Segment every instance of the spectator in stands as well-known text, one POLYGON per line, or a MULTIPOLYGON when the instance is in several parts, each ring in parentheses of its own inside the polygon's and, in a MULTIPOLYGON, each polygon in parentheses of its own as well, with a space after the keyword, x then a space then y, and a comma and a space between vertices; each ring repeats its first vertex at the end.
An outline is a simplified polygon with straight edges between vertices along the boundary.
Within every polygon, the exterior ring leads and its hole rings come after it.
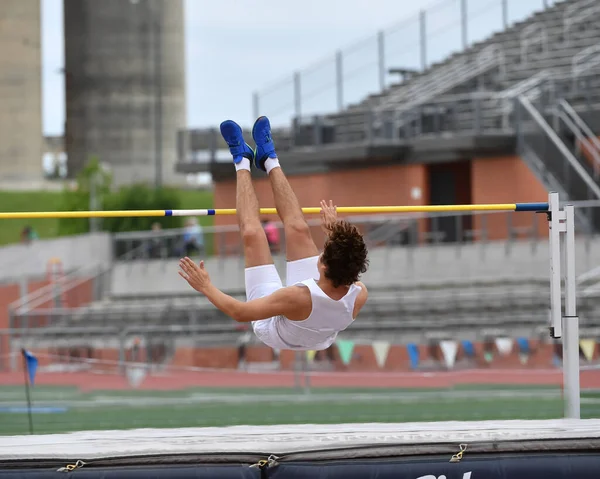
POLYGON ((31 226, 27 225, 23 229, 21 233, 21 242, 25 244, 28 244, 35 240, 39 239, 39 237, 37 233, 31 226))
POLYGON ((201 254, 204 250, 204 240, 202 228, 198 223, 197 218, 193 217, 188 219, 184 228, 183 239, 185 255, 190 256, 194 254, 201 254))
POLYGON ((161 237, 162 227, 160 223, 156 222, 152 224, 151 232, 157 236, 150 239, 149 250, 149 256, 152 258, 159 258, 165 256, 165 244, 164 239, 165 238, 161 237))
POLYGON ((326 349, 333 344, 339 332, 347 328, 355 319, 367 300, 367 288, 358 280, 368 267, 367 250, 364 240, 356 226, 337 218, 336 206, 321 200, 321 224, 326 237, 323 253, 320 255, 295 194, 283 172, 272 140, 269 119, 260 116, 251 132, 257 147, 255 151, 246 144, 241 127, 232 121, 226 121, 221 124, 221 132, 230 149, 236 173, 236 209, 243 243, 246 267, 245 274, 247 301, 241 302, 221 291, 212 284, 202 261, 198 265, 187 257, 180 260, 180 274, 192 287, 206 296, 219 310, 240 323, 251 323, 255 334, 263 343, 274 349, 311 350, 326 349), (287 265, 286 282, 288 286, 284 287, 274 264, 267 238, 260 221, 259 207, 250 172, 251 162, 255 168, 266 172, 274 194, 276 208, 284 227, 287 265))
POLYGON ((280 239, 279 228, 275 222, 267 219, 262 220, 263 229, 264 229, 271 252, 279 252, 280 243, 280 239))

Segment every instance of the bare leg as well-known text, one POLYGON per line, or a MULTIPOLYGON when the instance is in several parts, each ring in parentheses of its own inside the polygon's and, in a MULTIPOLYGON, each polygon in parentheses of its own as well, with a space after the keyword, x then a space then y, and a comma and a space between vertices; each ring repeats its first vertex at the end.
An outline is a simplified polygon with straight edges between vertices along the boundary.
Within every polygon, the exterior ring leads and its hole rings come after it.
POLYGON ((270 264, 274 264, 264 229, 260 223, 259 210, 259 206, 255 191, 253 186, 250 172, 246 170, 239 170, 236 174, 237 179, 236 192, 236 202, 237 216, 244 249, 245 261, 246 268, 270 264))
POLYGON ((288 262, 319 255, 319 251, 313 240, 309 227, 305 219, 297 198, 281 167, 275 167, 269 173, 269 177, 272 189, 274 195, 276 208, 279 216, 284 225, 285 236, 286 240, 286 258, 288 262))

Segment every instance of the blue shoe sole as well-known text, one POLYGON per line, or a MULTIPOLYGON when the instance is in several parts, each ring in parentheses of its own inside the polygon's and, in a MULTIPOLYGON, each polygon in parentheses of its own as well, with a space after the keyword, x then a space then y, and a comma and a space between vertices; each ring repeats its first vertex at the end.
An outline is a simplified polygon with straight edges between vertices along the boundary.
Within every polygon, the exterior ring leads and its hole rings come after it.
POLYGON ((223 125, 232 125, 240 131, 240 138, 245 146, 247 148, 242 151, 237 152, 239 156, 237 156, 237 162, 236 160, 235 153, 231 152, 231 148, 238 148, 237 146, 231 147, 227 141, 225 140, 230 149, 230 151, 234 156, 233 163, 238 164, 245 158, 249 159, 251 165, 255 160, 256 150, 251 147, 243 138, 243 131, 241 127, 235 122, 231 120, 227 120, 222 122, 220 126, 220 132, 224 139, 225 139, 225 135, 223 133, 223 125))
MULTIPOLYGON (((266 160, 269 156, 267 156, 261 160, 256 156, 256 154, 258 150, 258 145, 257 147, 254 151, 254 166, 259 169, 263 170, 261 171, 266 171, 264 164, 266 160), (259 163, 260 160, 260 165, 259 163)), ((264 118, 267 118, 264 116, 260 116, 255 122, 252 129, 252 136, 256 144, 256 142, 255 133, 258 122, 264 118)))

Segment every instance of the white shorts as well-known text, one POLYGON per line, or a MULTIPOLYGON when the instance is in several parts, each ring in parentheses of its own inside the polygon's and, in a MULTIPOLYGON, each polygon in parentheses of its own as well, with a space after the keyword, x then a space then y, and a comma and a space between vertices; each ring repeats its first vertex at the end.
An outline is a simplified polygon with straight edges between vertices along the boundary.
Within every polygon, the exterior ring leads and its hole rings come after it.
MULTIPOLYGON (((280 277, 274 264, 269 264, 245 269, 245 277, 246 297, 248 301, 260 298, 267 296, 284 287, 280 277)), ((286 263, 286 286, 290 286, 299 282, 309 279, 319 279, 318 264, 319 256, 314 256, 286 263)), ((275 317, 263 320, 252 322, 252 327, 258 339, 268 346, 274 349, 289 349, 289 346, 281 340, 275 328, 275 317)))

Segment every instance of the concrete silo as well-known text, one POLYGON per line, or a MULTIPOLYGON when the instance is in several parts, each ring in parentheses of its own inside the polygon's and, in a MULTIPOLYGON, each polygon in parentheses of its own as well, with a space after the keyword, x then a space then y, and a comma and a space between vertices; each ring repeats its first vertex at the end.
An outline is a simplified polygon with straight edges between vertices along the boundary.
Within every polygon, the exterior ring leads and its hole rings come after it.
POLYGON ((0 0, 0 179, 3 188, 37 182, 42 179, 42 163, 43 145, 42 122, 41 77, 41 21, 40 0, 0 0))
POLYGON ((93 155, 111 168, 117 185, 135 182, 174 184, 182 181, 182 177, 175 174, 177 131, 186 127, 184 16, 183 0, 64 0, 66 115, 65 142, 68 158, 69 177, 74 177, 93 155))

